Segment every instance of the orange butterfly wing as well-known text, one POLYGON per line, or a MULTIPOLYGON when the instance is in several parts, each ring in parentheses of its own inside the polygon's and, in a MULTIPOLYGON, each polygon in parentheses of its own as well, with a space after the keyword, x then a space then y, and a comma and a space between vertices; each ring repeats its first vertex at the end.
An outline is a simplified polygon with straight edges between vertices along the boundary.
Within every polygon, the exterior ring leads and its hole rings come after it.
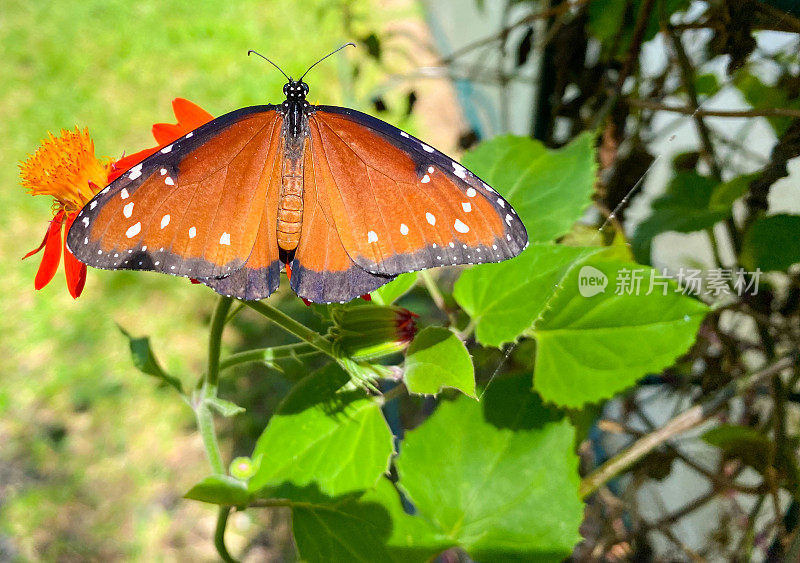
POLYGON ((528 239, 525 228, 510 204, 485 183, 458 163, 406 133, 386 123, 354 110, 329 106, 318 106, 309 120, 315 169, 318 177, 319 199, 326 201, 330 209, 330 218, 347 253, 356 265, 373 274, 392 276, 404 272, 445 265, 497 262, 516 256, 526 247, 528 239))
POLYGON ((277 285, 278 254, 275 232, 274 210, 277 205, 279 174, 276 185, 275 172, 281 150, 280 136, 283 119, 275 106, 254 106, 229 113, 202 126, 137 164, 95 196, 82 210, 68 233, 67 244, 72 253, 82 262, 98 268, 150 270, 200 279, 218 290, 246 298, 248 291, 263 294, 277 285), (249 272, 238 272, 246 265, 275 280, 254 287, 249 272), (225 282, 214 281, 235 273, 239 274, 225 282))

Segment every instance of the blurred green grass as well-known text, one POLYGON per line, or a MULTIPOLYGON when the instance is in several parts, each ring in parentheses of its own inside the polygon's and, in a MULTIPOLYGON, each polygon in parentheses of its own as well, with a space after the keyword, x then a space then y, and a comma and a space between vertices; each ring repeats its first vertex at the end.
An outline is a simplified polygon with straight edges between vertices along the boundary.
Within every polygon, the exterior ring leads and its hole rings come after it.
MULTIPOLYGON (((149 334, 164 366, 189 383, 203 370, 207 319, 215 298, 209 290, 163 275, 90 270, 83 296, 74 302, 66 291, 62 269, 46 289, 34 293, 33 280, 40 256, 21 262, 19 257, 39 243, 51 215, 49 199, 29 197, 19 186, 17 163, 34 151, 47 132, 77 126, 90 128, 98 155, 116 157, 153 145, 150 128, 154 122, 173 121, 170 100, 181 95, 218 115, 246 105, 280 101, 284 77, 262 60, 245 57, 248 49, 260 50, 295 76, 320 56, 353 37, 344 35, 346 13, 350 31, 370 27, 382 14, 371 9, 373 1, 259 1, 223 2, 141 1, 33 2, 4 0, 0 17, 0 39, 4 52, 0 66, 0 131, 4 141, 0 159, 0 230, 0 257, 5 275, 0 328, 0 560, 15 555, 23 559, 69 560, 165 557, 165 552, 195 559, 214 559, 208 530, 193 534, 186 531, 214 515, 209 508, 180 502, 178 496, 207 471, 201 444, 194 432, 189 410, 177 399, 134 371, 118 323, 135 335, 149 334)), ((356 104, 345 58, 338 58, 318 67, 309 78, 312 102, 356 104)), ((229 348, 244 337, 235 333, 226 335, 229 348)))

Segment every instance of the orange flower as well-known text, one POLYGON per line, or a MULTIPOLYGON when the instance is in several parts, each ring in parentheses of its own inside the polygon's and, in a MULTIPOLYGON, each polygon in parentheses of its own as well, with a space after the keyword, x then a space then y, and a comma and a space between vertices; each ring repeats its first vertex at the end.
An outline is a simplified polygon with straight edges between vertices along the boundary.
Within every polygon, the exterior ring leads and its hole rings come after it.
POLYGON ((123 157, 114 164, 113 171, 109 177, 109 182, 111 182, 130 168, 165 146, 177 140, 181 137, 213 119, 212 115, 197 105, 183 98, 175 98, 172 103, 175 116, 178 122, 176 124, 160 123, 153 124, 152 133, 158 145, 123 157))
POLYGON ((34 281, 34 287, 38 290, 46 286, 54 277, 60 262, 63 246, 64 266, 68 290, 74 299, 81 294, 85 283, 87 267, 73 256, 66 247, 66 237, 61 234, 68 231, 78 213, 96 193, 131 167, 169 143, 214 118, 204 110, 183 98, 177 98, 172 102, 178 124, 159 123, 153 126, 153 133, 159 145, 124 157, 115 162, 110 159, 98 160, 94 153, 94 144, 87 129, 71 131, 63 130, 57 138, 50 133, 35 153, 19 166, 22 186, 33 195, 47 195, 52 196, 54 217, 50 222, 42 242, 39 247, 25 255, 23 259, 44 250, 43 256, 34 281))
POLYGON ((44 254, 34 281, 35 289, 40 290, 49 283, 55 275, 60 262, 63 245, 65 270, 68 290, 74 299, 82 292, 86 275, 86 266, 78 261, 66 248, 62 240, 62 228, 69 229, 78 212, 108 181, 111 164, 110 160, 100 161, 94 155, 94 144, 86 128, 82 132, 76 127, 75 131, 62 130, 60 136, 49 135, 33 155, 20 165, 21 185, 33 195, 48 195, 53 197, 54 216, 39 247, 25 255, 23 259, 35 254, 44 248, 44 254))

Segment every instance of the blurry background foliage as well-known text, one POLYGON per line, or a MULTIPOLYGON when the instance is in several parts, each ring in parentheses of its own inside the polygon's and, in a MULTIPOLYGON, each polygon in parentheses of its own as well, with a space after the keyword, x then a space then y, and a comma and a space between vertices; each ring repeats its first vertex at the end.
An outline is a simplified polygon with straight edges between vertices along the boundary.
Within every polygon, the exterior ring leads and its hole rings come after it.
MULTIPOLYGON (((228 549, 246 560, 425 560, 440 552, 481 561, 587 559, 752 559, 800 555, 797 452, 800 306, 797 157, 800 153, 800 13, 782 0, 610 0, 463 2, 387 0, 286 2, 5 3, 0 18, 2 131, 2 253, 6 274, 0 359, 0 560, 214 559, 215 511, 182 495, 212 503, 266 506, 232 513, 226 530, 228 549), (91 270, 84 295, 74 303, 58 280, 34 294, 35 261, 17 260, 40 240, 50 209, 18 188, 15 164, 50 130, 89 126, 99 155, 117 156, 151 145, 151 123, 171 120, 171 98, 185 96, 217 116, 240 106, 279 101, 283 77, 264 62, 244 55, 257 48, 295 76, 322 54, 350 39, 361 47, 320 65, 309 78, 311 103, 341 104, 371 112, 424 138, 462 161, 511 200, 528 228, 532 246, 517 259, 501 264, 439 271, 404 294, 406 278, 381 295, 420 314, 421 331, 407 353, 404 384, 412 394, 395 393, 386 407, 358 392, 331 395, 347 376, 321 358, 233 368, 221 381, 220 396, 247 411, 219 421, 224 457, 252 456, 252 473, 212 477, 190 411, 171 392, 136 372, 120 325, 135 337, 147 335, 160 364, 190 387, 203 369, 213 300, 211 291, 167 276, 91 270), (764 270, 756 295, 682 296, 678 271, 687 268, 764 270), (648 280, 652 267, 671 277, 668 294, 579 296, 578 275, 584 266, 613 280, 621 269, 640 268, 648 280)), ((237 315, 225 331, 224 354, 293 341, 249 309, 237 315)), ((311 328, 325 330, 331 311, 303 305, 284 285, 269 302, 311 328)))

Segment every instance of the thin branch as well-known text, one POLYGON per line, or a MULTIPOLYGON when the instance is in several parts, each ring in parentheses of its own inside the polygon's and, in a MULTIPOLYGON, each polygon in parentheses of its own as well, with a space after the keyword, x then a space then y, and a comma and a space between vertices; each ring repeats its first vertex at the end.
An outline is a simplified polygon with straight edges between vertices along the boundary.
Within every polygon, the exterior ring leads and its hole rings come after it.
POLYGON ((512 31, 518 27, 542 19, 546 19, 564 14, 571 8, 581 6, 590 0, 576 0, 574 3, 566 2, 555 7, 531 14, 503 27, 496 33, 492 35, 468 44, 458 49, 446 57, 441 59, 440 64, 445 65, 449 65, 456 59, 478 48, 505 38, 512 31))
POLYGON ((708 400, 691 408, 670 420, 662 427, 641 438, 596 469, 582 480, 579 491, 582 498, 587 497, 611 479, 625 471, 645 455, 671 438, 693 428, 706 421, 725 405, 732 398, 751 388, 764 379, 795 365, 799 359, 793 355, 784 357, 767 367, 738 381, 731 382, 716 393, 708 400))
POLYGON ((787 117, 800 118, 800 110, 788 108, 756 108, 748 110, 720 110, 699 108, 695 109, 690 106, 676 106, 648 100, 632 98, 626 98, 626 102, 635 107, 657 111, 663 111, 693 116, 708 117, 739 118, 772 117, 787 117))

